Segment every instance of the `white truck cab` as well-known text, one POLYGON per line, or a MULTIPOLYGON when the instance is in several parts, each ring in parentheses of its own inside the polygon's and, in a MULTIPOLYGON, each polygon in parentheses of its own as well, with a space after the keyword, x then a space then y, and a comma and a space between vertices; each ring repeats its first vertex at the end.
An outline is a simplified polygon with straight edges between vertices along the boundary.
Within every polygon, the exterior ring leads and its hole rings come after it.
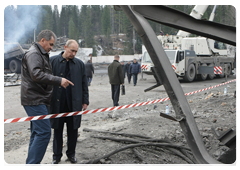
MULTIPOLYGON (((184 50, 186 51, 178 50, 165 50, 166 53, 168 57, 173 69, 177 75, 178 76, 184 76, 185 74, 185 55, 186 53, 188 57, 189 56, 191 55, 196 57, 196 56, 194 51, 184 50)), ((144 46, 143 49, 144 50, 146 51, 143 51, 141 66, 142 72, 146 74, 151 75, 153 74, 151 70, 151 67, 155 67, 154 66, 150 57, 144 46)))
POLYGON ((151 67, 154 67, 153 63, 144 45, 142 45, 142 55, 141 64, 141 68, 142 72, 146 74, 151 75, 153 74, 151 70, 151 67))

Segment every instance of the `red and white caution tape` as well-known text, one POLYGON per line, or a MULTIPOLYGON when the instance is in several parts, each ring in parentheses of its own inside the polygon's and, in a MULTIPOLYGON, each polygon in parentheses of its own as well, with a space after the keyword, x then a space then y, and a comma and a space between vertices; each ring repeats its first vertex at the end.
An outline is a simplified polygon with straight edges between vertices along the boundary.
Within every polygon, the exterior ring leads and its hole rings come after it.
MULTIPOLYGON (((136 107, 153 104, 163 102, 169 100, 169 97, 166 98, 153 100, 153 101, 144 102, 132 104, 119 106, 115 107, 111 107, 99 109, 90 110, 82 111, 71 112, 65 113, 53 114, 37 116, 26 117, 18 118, 4 119, 4 123, 5 123, 24 122, 29 121, 47 119, 56 118, 73 116, 87 114, 95 113, 99 113, 111 111, 115 111, 117 110, 131 108, 136 107)), ((185 93, 185 96, 191 95, 197 93, 215 88, 235 81, 237 80, 235 79, 218 85, 213 86, 203 89, 195 91, 189 93, 185 93)))

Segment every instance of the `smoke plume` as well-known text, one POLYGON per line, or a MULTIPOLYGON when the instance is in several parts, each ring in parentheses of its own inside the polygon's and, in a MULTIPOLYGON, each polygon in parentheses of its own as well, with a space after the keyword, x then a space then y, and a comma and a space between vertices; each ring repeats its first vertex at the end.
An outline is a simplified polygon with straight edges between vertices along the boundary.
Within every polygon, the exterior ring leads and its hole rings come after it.
MULTIPOLYGON (((34 5, 18 5, 16 9, 12 6, 7 6, 4 11, 4 37, 5 41, 10 42, 21 42, 25 41, 26 35, 31 35, 33 36, 34 29, 36 29, 41 16, 40 15, 40 6, 34 5)), ((12 47, 8 45, 6 49, 3 51, 7 51, 8 49, 12 47)))

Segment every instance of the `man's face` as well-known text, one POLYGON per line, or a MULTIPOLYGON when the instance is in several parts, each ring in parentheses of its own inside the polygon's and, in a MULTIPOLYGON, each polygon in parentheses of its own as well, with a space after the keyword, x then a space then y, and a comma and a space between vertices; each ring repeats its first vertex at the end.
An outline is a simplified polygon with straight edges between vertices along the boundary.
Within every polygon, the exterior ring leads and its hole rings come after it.
POLYGON ((121 61, 121 65, 124 65, 123 61, 122 63, 121 61))
POLYGON ((48 53, 52 50, 55 43, 55 41, 53 37, 50 37, 52 38, 48 41, 44 38, 41 39, 40 43, 44 50, 48 53))
POLYGON ((78 50, 78 44, 77 44, 74 42, 73 42, 68 46, 69 47, 65 46, 65 52, 64 52, 67 59, 73 59, 75 56, 78 50))
POLYGON ((133 62, 136 63, 136 59, 134 59, 133 62))

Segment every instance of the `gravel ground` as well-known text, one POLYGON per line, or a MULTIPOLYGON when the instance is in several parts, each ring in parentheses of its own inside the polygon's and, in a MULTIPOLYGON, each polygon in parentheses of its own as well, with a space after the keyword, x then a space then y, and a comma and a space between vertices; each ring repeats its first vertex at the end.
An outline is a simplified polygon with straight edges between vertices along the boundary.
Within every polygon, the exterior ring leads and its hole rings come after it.
MULTIPOLYGON (((122 137, 102 133, 82 131, 85 128, 113 132, 137 134, 157 139, 168 139, 174 144, 188 147, 187 143, 178 122, 172 121, 166 118, 160 117, 160 112, 165 112, 166 103, 170 108, 170 115, 174 116, 175 114, 170 101, 166 102, 115 111, 85 115, 83 116, 81 128, 79 130, 79 137, 77 142, 76 155, 79 163, 84 163, 99 157, 126 145, 126 143, 116 142, 109 140, 104 140, 92 137, 93 135, 98 136, 103 136, 122 137)), ((233 96, 236 89, 236 82, 189 96, 187 98, 204 143, 206 148, 211 156, 217 160, 228 148, 218 141, 212 130, 213 129, 220 133, 225 131, 230 128, 236 128, 236 98, 233 96), (226 86, 228 90, 227 95, 222 94, 226 86)), ((7 164, 24 164, 26 159, 30 134, 29 126, 29 122, 20 123, 4 124, 4 159, 7 164)), ((106 159, 102 159, 97 163, 106 164, 187 164, 188 162, 173 154, 163 149, 157 152, 149 152, 149 149, 156 150, 154 147, 150 148, 139 147, 135 150, 143 157, 144 161, 140 159, 132 149, 128 149, 113 155, 106 159)), ((153 100, 168 97, 163 87, 159 87, 146 93, 142 90, 154 85, 155 81, 153 77, 144 75, 145 80, 141 80, 140 74, 137 86, 133 86, 133 84, 126 84, 126 95, 120 97, 120 105, 153 100)), ((93 78, 93 82, 89 88, 90 102, 88 109, 111 107, 112 103, 110 93, 110 86, 108 82, 108 77, 101 69, 93 78)), ((4 87, 4 118, 25 117, 26 113, 20 103, 20 86, 13 86, 11 87, 4 87)), ((187 83, 180 80, 180 82, 184 92, 190 92, 218 84, 222 83, 225 79, 215 78, 214 80, 198 81, 187 83)), ((52 158, 52 137, 42 163, 45 164, 51 164, 52 158)), ((64 139, 63 156, 60 164, 68 164, 65 153, 67 148, 66 143, 67 139, 66 130, 64 130, 64 139)), ((235 79, 235 76, 230 76, 228 80, 235 79)))

